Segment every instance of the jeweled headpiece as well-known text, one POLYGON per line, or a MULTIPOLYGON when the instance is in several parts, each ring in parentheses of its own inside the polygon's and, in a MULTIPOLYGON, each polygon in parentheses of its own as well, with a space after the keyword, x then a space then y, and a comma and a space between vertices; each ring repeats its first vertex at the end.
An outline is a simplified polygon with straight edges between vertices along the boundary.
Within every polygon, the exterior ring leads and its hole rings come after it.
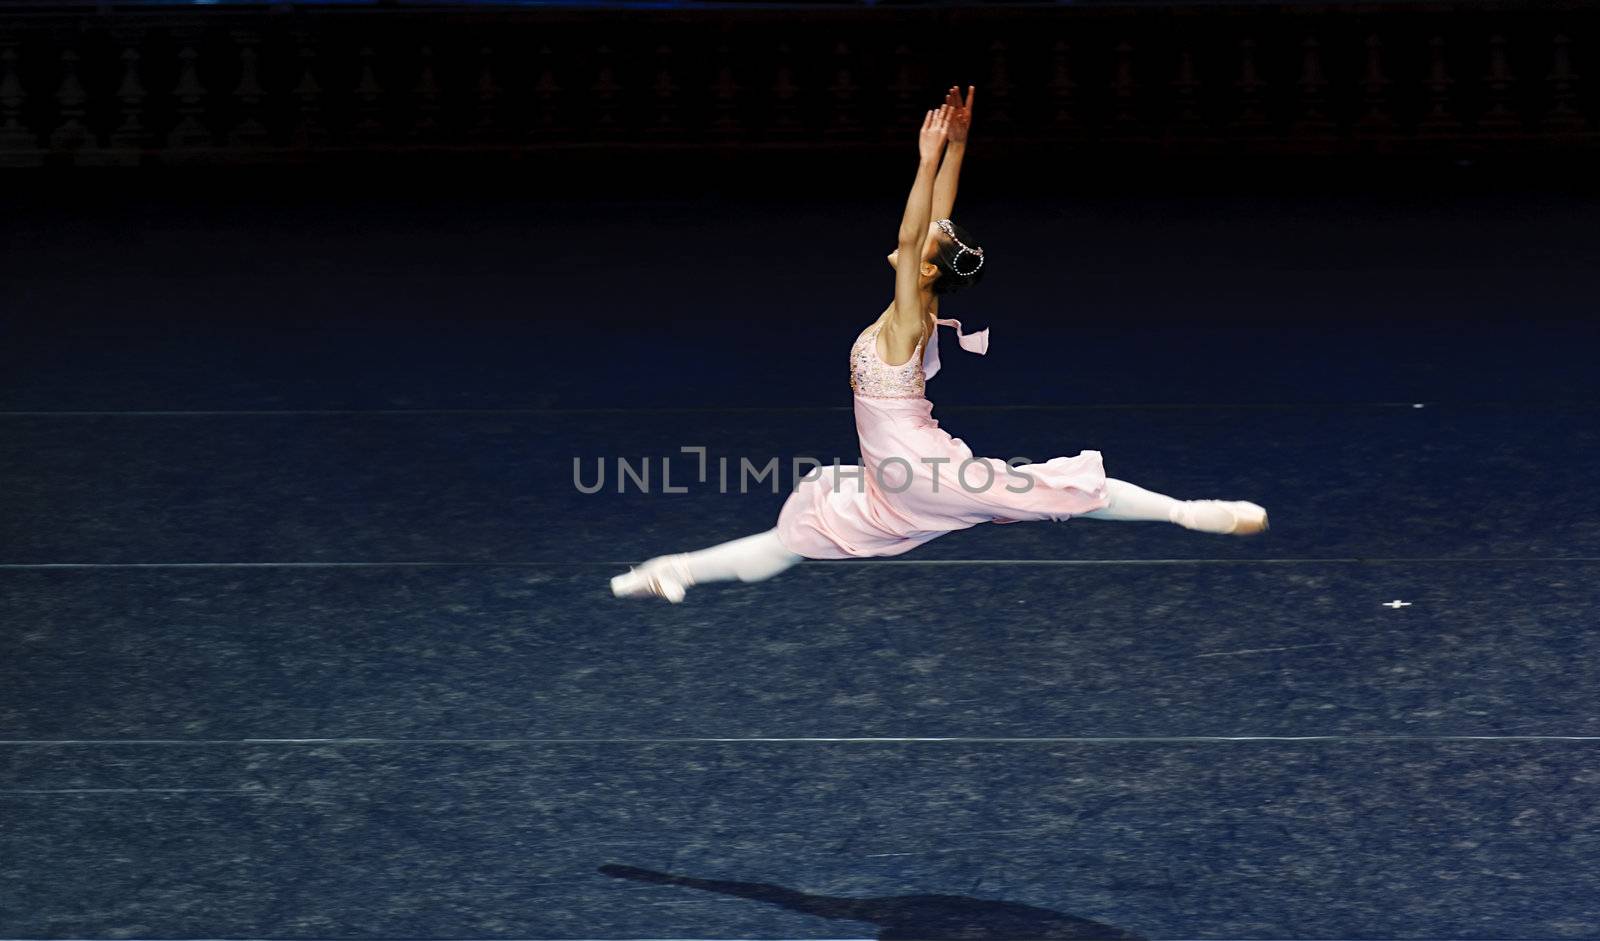
POLYGON ((976 273, 982 266, 984 261, 982 248, 969 247, 956 236, 953 225, 950 219, 946 218, 936 221, 938 225, 950 239, 960 246, 960 250, 951 262, 951 268, 958 275, 966 277, 976 273), (963 254, 973 254, 977 259, 977 263, 970 271, 962 272, 959 268, 959 260, 963 254))

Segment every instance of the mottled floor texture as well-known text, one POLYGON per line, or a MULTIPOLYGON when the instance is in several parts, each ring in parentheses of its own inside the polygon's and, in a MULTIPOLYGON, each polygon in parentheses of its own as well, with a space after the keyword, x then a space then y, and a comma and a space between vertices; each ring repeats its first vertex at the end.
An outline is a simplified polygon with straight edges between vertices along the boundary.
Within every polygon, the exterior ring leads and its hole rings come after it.
MULTIPOLYGON (((1013 283, 946 311, 995 332, 985 360, 947 346, 934 415, 981 454, 1038 459, 1097 448, 1111 474, 1180 497, 1252 498, 1271 509, 1273 530, 1250 541, 1096 520, 974 528, 892 560, 806 563, 764 584, 701 586, 681 606, 613 600, 606 578, 651 555, 700 547, 772 526, 783 492, 720 493, 715 461, 856 460, 844 365, 850 339, 887 301, 881 260, 804 291, 863 300, 854 313, 790 290, 769 319, 747 312, 757 286, 717 282, 697 296, 672 259, 626 277, 582 266, 637 213, 748 278, 758 216, 700 219, 689 205, 601 210, 530 274, 494 216, 445 240, 477 268, 418 267, 405 226, 386 215, 255 233, 274 254, 228 253, 244 224, 153 220, 142 241, 109 251, 133 221, 27 233, 9 221, 0 390, 0 938, 368 939, 1600 939, 1600 509, 1594 329, 1506 312, 1512 304, 1559 315, 1600 292, 1593 208, 1536 201, 1461 207, 1344 207, 1328 226, 1315 205, 1198 205, 1125 207, 1150 233, 1103 205, 1088 215, 1106 237, 1070 260, 1083 288, 1070 315, 1010 316, 1029 288, 1013 283), (539 284, 542 308, 524 319, 453 318, 439 304, 506 303, 519 279, 539 284), (617 492, 616 459, 652 462, 651 493, 617 492), (1312 312, 1280 323, 1226 316, 1233 303, 1312 312), (105 269, 88 276, 70 259, 84 245, 105 251, 105 269), (1512 230, 1490 253, 1464 219, 1512 230), (1194 319, 1121 316, 1189 301, 1194 319), (1340 255, 1328 246, 1361 231, 1381 233, 1340 255), (580 493, 580 480, 608 465, 607 487, 580 493)), ((1036 279, 1050 243, 1026 238, 1086 210, 1021 206, 1003 227, 1036 279)), ((1036 282, 1038 306, 1067 296, 1036 282)))

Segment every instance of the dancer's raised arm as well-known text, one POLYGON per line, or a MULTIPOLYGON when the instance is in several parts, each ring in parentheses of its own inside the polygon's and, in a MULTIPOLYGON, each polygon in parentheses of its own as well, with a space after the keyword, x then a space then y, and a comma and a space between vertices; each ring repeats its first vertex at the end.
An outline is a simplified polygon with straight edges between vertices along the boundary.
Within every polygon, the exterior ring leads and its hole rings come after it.
POLYGON ((919 135, 919 165, 899 230, 894 313, 883 328, 890 349, 911 350, 922 334, 924 317, 921 283, 925 247, 929 240, 934 179, 948 131, 949 110, 947 106, 927 113, 919 135))
POLYGON ((969 85, 964 103, 958 86, 950 86, 945 103, 951 109, 946 148, 935 180, 931 218, 939 219, 952 217, 961 166, 971 121, 972 103, 975 87, 969 85))

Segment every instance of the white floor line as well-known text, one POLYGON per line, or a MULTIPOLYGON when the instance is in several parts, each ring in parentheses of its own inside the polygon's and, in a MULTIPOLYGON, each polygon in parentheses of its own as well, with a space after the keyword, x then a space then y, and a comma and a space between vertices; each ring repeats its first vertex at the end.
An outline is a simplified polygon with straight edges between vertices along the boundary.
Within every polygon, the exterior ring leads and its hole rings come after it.
MULTIPOLYGON (((347 416, 370 415, 411 416, 443 415, 662 414, 819 412, 847 412, 854 409, 849 405, 794 406, 566 407, 355 409, 221 409, 199 410, 165 409, 139 410, 0 410, 0 417, 113 417, 314 416, 347 416)), ((941 411, 1082 411, 1105 410, 1206 410, 1364 409, 1369 408, 1416 410, 1425 407, 1534 407, 1589 408, 1600 407, 1600 402, 1584 400, 1531 400, 1433 401, 1422 403, 1413 401, 1313 402, 1275 402, 1265 403, 1231 402, 1085 403, 1017 405, 947 404, 935 406, 941 411)))
POLYGON ((1509 741, 1516 742, 1548 742, 1553 741, 1600 742, 1600 735, 1349 735, 1267 736, 1072 736, 1050 737, 865 737, 613 738, 436 738, 396 739, 372 738, 198 739, 0 740, 0 746, 113 746, 117 745, 160 746, 313 745, 451 745, 632 745, 761 744, 898 744, 919 743, 990 744, 1150 744, 1260 742, 1368 743, 1509 741))
MULTIPOLYGON (((1597 563, 1600 557, 1570 556, 1566 557, 1497 557, 1475 558, 1401 557, 1335 557, 1236 559, 1178 558, 1136 559, 926 559, 880 558, 806 561, 828 565, 975 566, 1011 565, 1024 566, 1213 565, 1396 564, 1488 564, 1597 563)), ((134 562, 106 563, 84 562, 0 563, 0 571, 39 569, 225 568, 410 568, 577 567, 624 567, 637 564, 638 560, 550 561, 418 561, 330 561, 206 562, 134 562)))

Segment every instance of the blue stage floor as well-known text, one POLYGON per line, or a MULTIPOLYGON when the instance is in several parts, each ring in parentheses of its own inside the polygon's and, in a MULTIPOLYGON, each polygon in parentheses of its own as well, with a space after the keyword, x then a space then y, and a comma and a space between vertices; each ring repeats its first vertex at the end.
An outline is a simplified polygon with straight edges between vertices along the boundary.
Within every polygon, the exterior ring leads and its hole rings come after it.
MULTIPOLYGON (((1591 329, 1483 312, 1513 304, 1565 316, 1600 289, 1595 241, 1573 242, 1579 214, 1538 203, 1495 224, 1567 234, 1490 261, 1454 211, 1419 212, 1417 262, 1384 256, 1380 238, 1318 272, 1278 243, 1314 229, 1311 210, 1263 209, 1231 223, 1257 239, 1252 289, 1229 288, 1241 303, 1314 312, 1283 323, 1227 318, 1223 251, 1201 238, 1203 258, 1131 261, 1132 223, 1110 232, 1072 314, 1010 317, 1024 288, 1004 281, 943 312, 994 331, 988 358, 945 347, 944 372, 928 386, 938 420, 982 455, 1039 459, 1096 448, 1111 474, 1175 496, 1251 499, 1270 508, 1273 530, 1255 540, 1206 536, 1167 525, 1086 520, 972 528, 891 560, 808 562, 766 583, 700 586, 679 606, 612 599, 606 579, 650 555, 699 547, 772 526, 783 493, 721 493, 682 446, 737 460, 857 459, 844 358, 852 337, 887 303, 888 268, 861 266, 763 316, 745 247, 761 220, 726 217, 696 233, 746 284, 672 285, 672 263, 647 273, 535 269, 482 250, 483 270, 415 269, 402 232, 375 247, 356 224, 329 223, 296 242, 324 259, 225 260, 232 234, 174 229, 90 271, 70 247, 110 229, 10 237, 0 377, 0 938, 1001 939, 1600 939, 1600 511, 1600 406, 1591 329), (572 470, 670 457, 676 494, 577 490, 572 470), (1188 294, 1210 296, 1190 323, 1138 318, 1188 294), (1339 308, 1379 283, 1371 306, 1345 320, 1339 308), (1430 316, 1387 320, 1409 298, 1430 316), (507 314, 519 290, 530 295, 528 317, 507 314), (450 303, 504 318, 452 316, 450 303)), ((1387 232, 1394 216, 1369 208, 1339 217, 1341 230, 1387 232)), ((621 224, 602 220, 571 232, 578 260, 621 224)), ((1189 204, 1163 236, 1178 244, 1209 216, 1189 204)), ((689 225, 682 205, 659 208, 656 225, 689 225)), ((1032 269, 1041 304, 1063 302, 1032 269)), ((460 253, 489 234, 463 226, 460 253)))

